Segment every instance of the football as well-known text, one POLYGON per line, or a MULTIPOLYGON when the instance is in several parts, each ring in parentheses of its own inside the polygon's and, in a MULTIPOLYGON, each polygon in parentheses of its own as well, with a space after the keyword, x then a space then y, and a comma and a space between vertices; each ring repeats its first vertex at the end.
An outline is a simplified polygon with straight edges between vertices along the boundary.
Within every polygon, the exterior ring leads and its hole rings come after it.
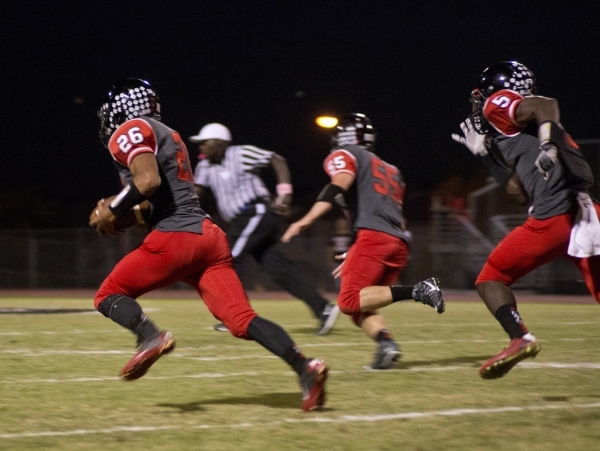
MULTIPOLYGON (((137 225, 142 226, 146 225, 150 210, 148 202, 143 202, 138 207, 136 212, 133 208, 117 216, 112 224, 106 224, 106 226, 102 227, 104 233, 111 235, 117 232, 125 231, 125 230, 137 225)), ((90 222, 91 224, 94 217, 99 214, 99 209, 105 209, 116 196, 111 196, 100 201, 96 209, 93 210, 90 216, 90 222)))
POLYGON ((137 218, 133 210, 129 210, 115 218, 114 227, 116 231, 123 231, 134 226, 138 224, 137 218))

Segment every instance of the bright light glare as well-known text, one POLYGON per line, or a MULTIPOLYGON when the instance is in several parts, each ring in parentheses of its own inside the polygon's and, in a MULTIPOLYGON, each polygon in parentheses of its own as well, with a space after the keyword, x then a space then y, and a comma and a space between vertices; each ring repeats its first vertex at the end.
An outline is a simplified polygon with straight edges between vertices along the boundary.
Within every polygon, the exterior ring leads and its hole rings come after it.
POLYGON ((331 128, 335 127, 338 123, 338 119, 334 117, 323 116, 316 118, 316 122, 320 127, 327 128, 331 128))

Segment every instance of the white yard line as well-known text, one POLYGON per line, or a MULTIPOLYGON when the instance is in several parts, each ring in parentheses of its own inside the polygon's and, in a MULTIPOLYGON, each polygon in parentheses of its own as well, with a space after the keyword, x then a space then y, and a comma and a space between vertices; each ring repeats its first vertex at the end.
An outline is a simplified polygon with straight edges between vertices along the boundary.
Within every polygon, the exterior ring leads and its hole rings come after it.
MULTIPOLYGON (((92 349, 72 350, 32 349, 17 348, 13 349, 0 349, 0 354, 7 354, 25 357, 38 357, 62 355, 72 356, 103 355, 133 355, 133 349, 115 350, 104 350, 92 349)), ((253 358, 263 358, 272 357, 271 355, 217 356, 199 356, 189 355, 195 352, 217 349, 226 349, 243 350, 250 349, 255 350, 261 347, 254 344, 248 345, 244 342, 239 342, 239 344, 218 346, 212 345, 193 347, 177 348, 174 357, 191 359, 203 361, 233 360, 253 358)), ((439 345, 460 343, 467 344, 501 343, 508 344, 508 339, 495 339, 491 340, 481 339, 468 340, 458 339, 450 340, 407 340, 399 341, 400 345, 439 345)), ((372 347, 373 343, 369 341, 361 341, 359 342, 351 342, 301 343, 301 348, 338 347, 372 347)), ((588 337, 567 337, 548 340, 540 340, 541 343, 549 343, 555 341, 575 341, 600 340, 600 337, 588 337)))
MULTIPOLYGON (((76 334, 92 334, 105 333, 114 334, 116 331, 113 329, 104 329, 102 330, 82 330, 62 331, 58 332, 54 331, 30 331, 26 332, 18 331, 6 331, 0 332, 0 336, 26 335, 41 334, 69 334, 67 335, 76 334)), ((121 329, 117 331, 122 332, 121 329)))
MULTIPOLYGON (((172 376, 156 376, 148 375, 143 378, 146 380, 167 380, 213 378, 222 378, 241 377, 263 375, 274 375, 279 374, 289 376, 295 374, 291 371, 249 371, 247 372, 239 372, 229 373, 225 372, 209 373, 202 373, 172 376)), ((465 364, 466 365, 432 366, 417 366, 405 368, 391 368, 384 371, 358 368, 354 370, 345 371, 335 370, 330 370, 330 374, 350 374, 359 371, 368 371, 375 375, 383 375, 395 372, 433 372, 456 371, 474 371, 473 366, 465 364)), ((31 379, 0 379, 0 385, 48 384, 69 383, 104 382, 115 381, 120 379, 115 376, 98 376, 96 377, 59 378, 31 379)), ((522 362, 516 367, 520 370, 548 369, 559 369, 596 370, 600 369, 600 362, 576 362, 572 363, 552 362, 535 363, 531 362, 522 362)), ((277 358, 274 356, 263 356, 263 358, 277 358)))
POLYGON ((350 423, 370 423, 384 421, 419 419, 435 417, 456 417, 468 415, 486 415, 552 410, 585 409, 600 409, 600 403, 576 404, 562 403, 560 404, 547 404, 524 406, 502 406, 490 408, 459 408, 435 411, 386 413, 382 414, 344 415, 337 417, 322 416, 317 413, 303 418, 285 418, 279 421, 265 422, 251 422, 224 424, 202 424, 186 426, 173 425, 151 426, 133 426, 104 429, 77 429, 69 431, 35 431, 15 433, 0 433, 0 439, 15 439, 58 436, 59 437, 81 435, 104 434, 111 434, 117 432, 126 432, 139 433, 166 430, 199 429, 232 429, 243 428, 248 429, 285 426, 290 423, 333 423, 337 424, 350 423))
MULTIPOLYGON (((104 333, 113 334, 116 332, 126 332, 126 330, 117 328, 111 329, 82 330, 78 329, 69 331, 63 330, 58 331, 54 330, 47 331, 39 330, 34 331, 4 330, 0 330, 0 336, 12 336, 42 334, 55 334, 59 335, 64 334, 100 334, 104 333)), ((495 324, 492 319, 490 322, 476 323, 468 323, 440 322, 436 324, 436 327, 453 328, 462 328, 466 327, 473 328, 487 328, 495 324)), ((600 321, 573 321, 569 322, 554 322, 556 323, 545 322, 541 325, 545 327, 550 326, 573 326, 590 325, 595 326, 600 325, 600 321)), ((401 330, 404 328, 417 328, 430 327, 432 323, 401 323, 394 325, 396 329, 401 330)), ((308 329, 314 327, 314 324, 279 324, 286 330, 293 330, 296 328, 308 329)), ((204 329, 215 332, 213 326, 209 326, 204 329)), ((535 327, 536 323, 535 320, 531 320, 530 325, 535 327)), ((218 333, 225 335, 223 331, 218 333)), ((96 311, 91 313, 97 314, 96 311)))

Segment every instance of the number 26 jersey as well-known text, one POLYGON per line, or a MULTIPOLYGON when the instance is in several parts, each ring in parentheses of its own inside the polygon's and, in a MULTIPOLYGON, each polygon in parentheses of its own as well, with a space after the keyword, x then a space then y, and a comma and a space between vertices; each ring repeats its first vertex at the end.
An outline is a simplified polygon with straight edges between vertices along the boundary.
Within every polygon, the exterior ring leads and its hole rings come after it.
POLYGON ((125 122, 114 132, 108 144, 109 149, 118 169, 123 185, 132 180, 132 175, 129 169, 130 162, 138 155, 142 153, 151 153, 156 157, 161 178, 161 185, 148 200, 152 206, 150 224, 152 228, 165 232, 180 231, 196 233, 202 233, 201 222, 207 216, 201 209, 193 187, 193 176, 186 147, 178 133, 160 122, 145 116, 141 116, 125 122))

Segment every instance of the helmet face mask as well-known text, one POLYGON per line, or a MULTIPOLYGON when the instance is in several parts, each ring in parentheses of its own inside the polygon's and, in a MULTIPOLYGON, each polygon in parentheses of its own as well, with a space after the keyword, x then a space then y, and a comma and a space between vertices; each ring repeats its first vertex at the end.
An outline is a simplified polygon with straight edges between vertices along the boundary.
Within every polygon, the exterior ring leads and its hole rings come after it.
POLYGON ((358 145, 369 150, 373 150, 376 135, 370 119, 363 114, 357 113, 353 113, 343 117, 339 122, 332 137, 332 146, 338 148, 347 145, 358 145))
POLYGON ((125 79, 114 84, 105 99, 98 112, 98 116, 101 122, 99 136, 104 145, 108 145, 109 139, 119 126, 126 121, 142 115, 148 116, 157 120, 161 120, 159 98, 152 86, 146 81, 139 79, 125 79))
POLYGON ((481 94, 478 89, 474 89, 471 94, 469 99, 472 105, 472 112, 469 116, 476 132, 480 134, 485 134, 489 131, 489 127, 487 122, 483 116, 483 107, 485 100, 481 94))

